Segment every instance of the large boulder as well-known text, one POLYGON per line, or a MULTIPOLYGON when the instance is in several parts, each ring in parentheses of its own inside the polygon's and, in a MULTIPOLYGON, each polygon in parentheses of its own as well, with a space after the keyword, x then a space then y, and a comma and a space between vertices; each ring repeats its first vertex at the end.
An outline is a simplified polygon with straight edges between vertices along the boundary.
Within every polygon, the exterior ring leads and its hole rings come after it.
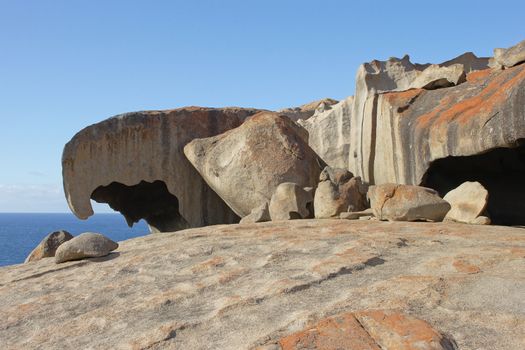
POLYGON ((445 195, 443 199, 447 201, 451 205, 451 209, 445 217, 445 221, 453 221, 467 223, 478 223, 487 222, 482 219, 478 219, 484 212, 486 208, 489 194, 487 190, 478 182, 465 182, 445 195))
POLYGON ((435 190, 418 186, 403 185, 397 184, 383 184, 381 185, 370 186, 368 193, 371 207, 375 216, 380 220, 399 221, 431 221, 438 222, 442 221, 451 207, 449 203, 442 199, 435 190))
POLYGON ((308 132, 285 116, 281 116, 275 113, 262 112, 250 118, 239 127, 217 136, 193 140, 184 147, 184 153, 206 182, 230 207, 238 215, 243 217, 249 214, 252 209, 269 202, 278 185, 284 182, 292 182, 297 184, 301 187, 315 187, 323 163, 312 149, 307 145, 308 132))
POLYGON ((119 247, 118 243, 115 242, 101 234, 89 232, 85 232, 64 243, 57 248, 55 255, 55 263, 62 263, 67 261, 78 260, 86 258, 102 257, 106 256, 119 247))
POLYGON ((255 109, 229 108, 220 109, 189 107, 174 110, 137 112, 120 115, 90 126, 77 133, 65 146, 62 159, 64 189, 69 206, 77 217, 85 219, 93 214, 90 200, 107 203, 114 209, 122 213, 130 225, 142 219, 146 220, 153 231, 171 231, 184 228, 214 224, 238 222, 239 218, 228 207, 207 185, 183 154, 183 147, 194 138, 213 136, 239 126, 247 117, 256 113, 255 109))
POLYGON ((508 68, 512 67, 518 64, 525 62, 525 40, 507 49, 499 48, 494 49, 494 59, 496 63, 503 67, 508 68))
POLYGON ((72 239, 73 237, 70 233, 64 230, 60 230, 51 233, 44 238, 33 250, 27 257, 24 262, 26 263, 39 260, 43 258, 50 257, 54 257, 57 249, 60 245, 72 239))
MULTIPOLYGON (((381 349, 396 349, 378 339, 410 342, 416 336, 424 336, 416 349, 421 349, 438 333, 452 342, 461 350, 525 350, 525 297, 525 240, 523 229, 498 226, 478 226, 449 223, 430 223, 329 220, 297 220, 261 223, 256 225, 219 225, 120 241, 118 258, 83 260, 56 266, 52 259, 43 259, 37 263, 0 267, 1 348, 6 350, 61 349, 207 349, 248 350, 263 346, 265 350, 276 350, 280 340, 302 330, 315 329, 311 337, 323 336, 323 330, 337 332, 337 339, 347 338, 352 330, 376 340, 381 349), (338 327, 338 320, 324 322, 325 318, 342 313, 354 315, 366 332, 357 327, 338 327)), ((357 349, 344 346, 339 349, 357 349)))
POLYGON ((305 189, 294 183, 286 182, 278 185, 274 193, 271 198, 269 206, 269 213, 272 221, 288 220, 309 218, 313 217, 312 209, 313 205, 312 204, 313 200, 312 189, 305 189))
POLYGON ((314 210, 316 218, 327 218, 338 217, 340 213, 344 212, 361 211, 367 208, 366 194, 368 189, 366 185, 364 185, 359 177, 355 177, 347 169, 333 168, 327 166, 320 174, 319 183, 314 195, 314 210))

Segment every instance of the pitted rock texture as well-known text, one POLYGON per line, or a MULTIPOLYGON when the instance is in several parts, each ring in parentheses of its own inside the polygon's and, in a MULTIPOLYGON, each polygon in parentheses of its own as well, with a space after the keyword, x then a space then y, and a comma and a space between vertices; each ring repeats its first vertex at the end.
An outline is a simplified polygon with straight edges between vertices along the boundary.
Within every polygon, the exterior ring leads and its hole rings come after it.
POLYGON ((379 350, 383 349, 394 350, 455 350, 455 344, 435 330, 426 322, 406 315, 402 313, 388 310, 366 310, 353 313, 345 313, 333 316, 322 320, 312 327, 282 338, 274 347, 277 350, 291 350, 310 349, 315 350, 340 350, 344 349, 355 350, 379 350))
POLYGON ((67 241, 72 239, 73 237, 70 233, 64 230, 60 230, 51 233, 44 238, 33 250, 27 257, 24 262, 26 263, 39 260, 43 258, 50 257, 54 257, 57 249, 60 245, 67 241))
POLYGON ((240 225, 221 225, 137 238, 121 242, 118 250, 108 257, 56 264, 51 259, 0 268, 0 337, 4 350, 19 349, 250 349, 265 345, 312 326, 325 317, 362 310, 393 310, 424 321, 464 350, 485 349, 525 349, 525 302, 523 296, 525 285, 525 230, 516 228, 443 223, 369 222, 328 220, 300 220, 240 225))
POLYGON ((285 182, 292 182, 302 187, 315 187, 320 173, 323 167, 323 163, 318 156, 308 145, 308 132, 285 116, 267 112, 262 112, 250 118, 239 127, 214 137, 196 139, 184 146, 184 153, 211 188, 224 200, 237 215, 243 217, 249 214, 252 209, 269 202, 278 185, 285 182))
POLYGON ((94 214, 89 199, 95 197, 96 201, 107 202, 112 207, 125 215, 130 225, 144 218, 158 231, 173 230, 188 227, 197 227, 211 224, 236 222, 240 220, 217 195, 209 188, 183 154, 183 147, 194 138, 213 136, 239 126, 247 117, 256 113, 255 109, 229 108, 220 109, 191 107, 173 110, 138 112, 123 114, 90 126, 77 133, 65 146, 62 161, 64 188, 68 204, 77 217, 84 219, 94 214))

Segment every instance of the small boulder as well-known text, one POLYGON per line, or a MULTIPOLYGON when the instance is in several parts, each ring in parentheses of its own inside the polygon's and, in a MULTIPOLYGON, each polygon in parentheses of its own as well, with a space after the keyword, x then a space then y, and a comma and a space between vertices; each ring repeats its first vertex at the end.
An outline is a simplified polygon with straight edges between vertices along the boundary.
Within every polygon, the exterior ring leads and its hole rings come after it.
POLYGON ((102 257, 107 255, 112 251, 118 248, 119 244, 98 233, 87 232, 79 235, 59 246, 55 255, 55 262, 60 263, 73 260, 77 260, 85 258, 102 257))
POLYGON ((375 216, 380 220, 397 221, 428 221, 441 222, 451 207, 450 204, 441 198, 435 190, 428 188, 418 186, 394 184, 389 184, 370 186, 368 193, 372 210, 375 216))
POLYGON ((488 200, 488 191, 478 182, 465 182, 446 194, 443 199, 451 205, 451 209, 445 217, 445 221, 453 221, 465 223, 487 224, 487 220, 483 219, 476 220, 485 210, 488 200))
POLYGON ((364 210, 367 206, 366 194, 367 192, 367 186, 363 184, 360 177, 353 177, 352 173, 345 169, 327 167, 320 173, 319 183, 315 193, 314 202, 314 210, 316 218, 330 218, 339 216, 340 213, 345 212, 359 211, 364 210))
POLYGON ((240 222, 241 224, 250 223, 254 223, 271 221, 271 217, 270 216, 268 203, 267 202, 262 205, 253 209, 252 209, 251 213, 241 219, 240 222))
POLYGON ((504 67, 509 68, 521 63, 525 62, 525 40, 507 49, 499 48, 494 49, 494 61, 499 65, 504 67))
POLYGON ((305 189, 294 183, 282 183, 276 188, 275 192, 272 196, 269 206, 269 212, 272 221, 288 220, 297 219, 312 218, 313 216, 311 210, 313 199, 312 192, 310 188, 305 189))
POLYGON ((62 230, 51 233, 44 238, 33 251, 29 254, 25 260, 25 264, 31 261, 36 261, 48 257, 54 257, 57 249, 60 245, 67 241, 71 240, 73 237, 69 232, 62 230))

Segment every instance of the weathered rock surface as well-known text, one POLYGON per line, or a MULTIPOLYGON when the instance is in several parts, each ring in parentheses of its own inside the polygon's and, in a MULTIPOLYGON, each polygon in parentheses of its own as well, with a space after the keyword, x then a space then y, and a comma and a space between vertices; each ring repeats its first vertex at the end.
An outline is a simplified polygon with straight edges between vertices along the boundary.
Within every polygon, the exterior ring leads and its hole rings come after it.
POLYGON ((168 231, 189 227, 195 227, 213 224, 238 222, 239 219, 217 195, 209 188, 183 154, 184 145, 195 138, 217 135, 240 125, 247 117, 256 113, 255 109, 227 108, 221 109, 189 107, 173 110, 128 113, 114 117, 88 127, 79 132, 65 146, 62 159, 64 189, 68 203, 73 213, 82 220, 94 214, 89 199, 107 203, 125 216, 129 224, 145 219, 155 231, 168 231))
POLYGON ((57 249, 61 244, 73 238, 73 237, 69 232, 62 230, 51 233, 44 238, 27 257, 24 262, 26 263, 39 260, 43 258, 50 257, 54 257, 57 249))
POLYGON ((320 173, 319 183, 314 195, 314 210, 316 218, 331 218, 338 217, 340 213, 350 211, 360 211, 366 209, 368 205, 366 197, 368 186, 362 183, 360 177, 354 177, 348 170, 339 168, 332 168, 328 166, 320 173))
POLYGON ((277 350, 321 349, 326 350, 356 349, 363 350, 379 350, 383 349, 394 350, 455 350, 455 344, 435 330, 427 323, 401 313, 392 311, 376 310, 370 311, 366 310, 353 313, 345 313, 324 319, 312 327, 282 338, 274 347, 277 350))
POLYGON ((68 261, 90 258, 103 257, 108 255, 112 251, 118 248, 119 244, 99 233, 85 232, 60 245, 56 251, 55 256, 55 263, 62 263, 68 261))
POLYGON ((384 184, 380 185, 370 186, 368 193, 371 207, 375 217, 381 220, 398 221, 417 221, 421 220, 438 222, 442 221, 451 207, 449 203, 442 199, 435 190, 423 187, 417 186, 394 184, 384 184))
MULTIPOLYGON (((125 349, 247 349, 274 342, 316 324, 325 317, 362 310, 393 310, 426 322, 437 332, 456 342, 461 350, 488 349, 525 349, 525 299, 525 234, 523 229, 494 226, 475 226, 462 224, 329 220, 301 220, 240 225, 213 226, 158 235, 150 235, 121 242, 116 254, 101 258, 55 264, 51 259, 0 268, 0 337, 3 349, 125 349)), ((407 331, 418 331, 412 325, 407 331)))
POLYGON ((310 146, 329 166, 339 168, 348 168, 349 153, 350 145, 350 115, 353 104, 353 95, 335 104, 329 109, 318 113, 306 120, 300 119, 297 122, 307 130, 309 134, 308 142, 310 146))
POLYGON ((240 223, 251 223, 264 222, 271 221, 271 217, 270 216, 268 203, 266 202, 260 206, 253 209, 252 210, 247 216, 243 217, 240 221, 240 223))
POLYGON ((525 63, 525 40, 511 47, 506 49, 498 48, 494 49, 494 58, 496 63, 504 67, 509 68, 521 63, 525 63))
POLYGON ((319 113, 322 113, 332 108, 332 106, 338 103, 338 101, 330 98, 325 98, 320 100, 315 101, 302 105, 298 107, 287 108, 277 111, 278 114, 287 116, 289 118, 294 121, 301 119, 305 120, 319 113))
POLYGON ((269 206, 269 213, 272 221, 288 220, 309 218, 313 217, 312 209, 313 205, 313 192, 301 187, 295 183, 286 182, 278 185, 271 199, 269 206))
POLYGON ((445 195, 443 199, 447 201, 451 205, 451 209, 445 217, 445 220, 467 223, 477 223, 476 219, 483 214, 486 208, 489 194, 487 190, 478 182, 465 182, 445 195))
POLYGON ((308 135, 304 129, 286 117, 274 113, 262 112, 250 118, 239 127, 217 136, 194 140, 184 147, 184 153, 211 188, 224 200, 237 215, 243 217, 249 214, 252 209, 269 202, 278 185, 284 182, 293 182, 302 187, 315 187, 317 180, 322 169, 322 162, 312 149, 307 144, 308 135))

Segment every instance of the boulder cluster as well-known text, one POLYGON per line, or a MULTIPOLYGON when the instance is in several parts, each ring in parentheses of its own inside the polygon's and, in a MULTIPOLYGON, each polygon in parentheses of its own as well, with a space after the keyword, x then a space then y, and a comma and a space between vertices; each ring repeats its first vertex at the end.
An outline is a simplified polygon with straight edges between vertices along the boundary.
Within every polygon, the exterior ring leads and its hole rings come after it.
POLYGON ((378 219, 396 221, 453 221, 467 223, 525 225, 525 185, 521 180, 525 172, 525 67, 525 41, 508 49, 496 49, 493 58, 480 58, 469 52, 439 64, 415 64, 407 57, 364 63, 357 71, 355 95, 340 101, 324 99, 297 107, 274 111, 240 108, 210 108, 190 107, 173 110, 128 113, 111 118, 81 130, 65 147, 62 161, 65 193, 71 210, 83 220, 93 213, 90 200, 107 203, 125 216, 130 225, 142 219, 147 221, 152 232, 165 232, 209 225, 312 218, 378 219))

